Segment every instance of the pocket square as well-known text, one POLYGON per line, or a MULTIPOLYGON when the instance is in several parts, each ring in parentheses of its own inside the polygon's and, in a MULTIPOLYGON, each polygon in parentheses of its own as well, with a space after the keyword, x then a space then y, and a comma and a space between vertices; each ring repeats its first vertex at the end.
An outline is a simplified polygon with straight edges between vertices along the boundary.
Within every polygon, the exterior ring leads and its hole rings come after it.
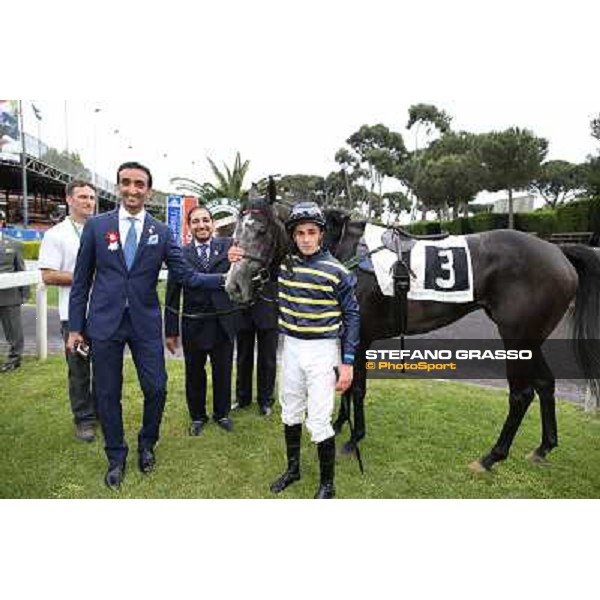
POLYGON ((152 235, 148 238, 147 245, 157 245, 158 243, 159 238, 158 234, 153 234, 155 235, 152 235))

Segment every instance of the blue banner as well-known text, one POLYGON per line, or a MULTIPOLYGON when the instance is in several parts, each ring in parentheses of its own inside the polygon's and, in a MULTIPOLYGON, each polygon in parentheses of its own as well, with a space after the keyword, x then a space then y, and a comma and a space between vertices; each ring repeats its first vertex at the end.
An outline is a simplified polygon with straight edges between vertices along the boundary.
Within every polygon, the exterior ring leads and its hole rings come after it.
POLYGON ((19 138, 18 114, 17 109, 18 101, 14 100, 0 100, 0 147, 5 144, 11 141, 17 141, 19 138))
POLYGON ((174 238, 179 245, 181 243, 183 208, 183 197, 178 195, 169 195, 167 198, 167 223, 173 234, 174 238))
POLYGON ((30 229, 21 229, 23 228, 8 226, 10 227, 1 228, 0 231, 5 235, 14 239, 22 241, 39 241, 43 239, 45 231, 44 230, 30 229))

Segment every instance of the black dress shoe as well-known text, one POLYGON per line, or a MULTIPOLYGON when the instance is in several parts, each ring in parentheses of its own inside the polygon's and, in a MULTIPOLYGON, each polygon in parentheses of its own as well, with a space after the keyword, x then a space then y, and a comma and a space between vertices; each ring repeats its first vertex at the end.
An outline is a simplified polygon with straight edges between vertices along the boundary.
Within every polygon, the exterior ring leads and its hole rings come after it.
POLYGON ((154 451, 151 449, 146 448, 138 450, 138 465, 140 472, 144 474, 148 474, 154 470, 155 464, 155 458, 154 451))
POLYGON ((0 366, 0 372, 9 372, 17 369, 20 368, 20 361, 11 361, 5 363, 0 366))
POLYGON ((118 463, 110 465, 104 479, 104 480, 107 487, 113 491, 118 492, 124 479, 125 473, 125 463, 118 463))
POLYGON ((261 405, 259 408, 259 414, 266 417, 270 416, 272 413, 272 409, 270 405, 261 405))
POLYGON ((216 419, 216 424, 223 429, 228 432, 231 432, 233 429, 233 421, 228 417, 223 417, 217 420, 216 419))
POLYGON ((75 437, 82 442, 91 443, 95 441, 95 425, 92 423, 79 423, 75 425, 75 437))
POLYGON ((237 401, 232 404, 231 409, 233 411, 242 410, 248 408, 251 404, 252 403, 246 402, 241 402, 237 401))
POLYGON ((202 432, 207 422, 206 418, 205 420, 192 421, 192 422, 189 429, 189 435, 192 436, 199 436, 202 432))

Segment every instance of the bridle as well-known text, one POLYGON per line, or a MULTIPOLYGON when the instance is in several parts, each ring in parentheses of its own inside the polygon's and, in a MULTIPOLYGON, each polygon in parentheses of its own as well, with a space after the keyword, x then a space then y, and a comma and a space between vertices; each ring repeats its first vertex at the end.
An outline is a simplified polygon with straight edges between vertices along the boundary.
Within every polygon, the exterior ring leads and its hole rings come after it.
MULTIPOLYGON (((241 260, 246 260, 250 262, 257 262, 261 267, 251 279, 252 291, 252 297, 248 302, 240 303, 232 309, 216 311, 196 313, 187 313, 179 311, 168 306, 165 306, 166 310, 177 315, 187 319, 198 320, 230 315, 250 308, 260 300, 270 303, 276 302, 276 298, 268 298, 263 295, 264 288, 271 278, 268 267, 273 258, 269 259, 261 256, 245 253, 241 260)), ((247 209, 240 214, 240 218, 251 213, 262 213, 257 209, 247 209)))
MULTIPOLYGON (((256 274, 251 278, 252 288, 252 297, 251 302, 255 303, 259 298, 274 303, 275 299, 267 299, 261 296, 264 287, 271 279, 269 268, 274 261, 278 252, 278 243, 275 239, 274 244, 275 247, 273 252, 269 253, 270 255, 259 256, 244 251, 244 255, 241 259, 241 261, 245 260, 258 263, 260 267, 256 274)), ((254 214, 261 215, 265 215, 265 210, 260 208, 248 208, 239 213, 242 220, 245 216, 254 214)), ((288 255, 287 250, 283 257, 284 258, 288 255)), ((275 218, 272 222, 276 223, 275 218)), ((234 243, 236 242, 234 236, 234 243)))

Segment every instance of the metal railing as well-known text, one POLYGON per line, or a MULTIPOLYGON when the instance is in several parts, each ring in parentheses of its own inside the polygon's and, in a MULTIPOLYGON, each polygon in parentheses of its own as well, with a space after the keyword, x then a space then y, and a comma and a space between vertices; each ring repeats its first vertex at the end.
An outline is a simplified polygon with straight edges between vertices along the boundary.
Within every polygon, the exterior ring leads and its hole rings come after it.
POLYGON ((25 132, 25 146, 26 154, 61 170, 74 178, 80 178, 91 182, 110 193, 116 195, 116 187, 114 183, 101 176, 79 163, 75 162, 61 153, 57 150, 48 146, 38 138, 25 132))
MULTIPOLYGON (((36 269, 32 270, 0 274, 0 290, 35 285, 36 287, 36 353, 39 359, 43 361, 47 359, 48 353, 48 329, 47 325, 48 319, 47 286, 43 283, 40 271, 36 269)), ((168 270, 162 270, 159 274, 159 280, 163 281, 167 279, 168 270)))
MULTIPOLYGON (((83 165, 72 160, 56 149, 49 146, 35 136, 25 132, 24 135, 26 155, 28 160, 27 168, 36 171, 40 170, 39 162, 64 174, 59 179, 65 182, 74 179, 82 179, 94 183, 100 192, 104 192, 107 198, 116 204, 118 200, 118 189, 114 182, 103 177, 83 165)), ((20 163, 21 144, 16 142, 4 148, 0 158, 0 162, 20 163)), ((149 206, 163 207, 165 199, 158 195, 146 201, 149 206)))

